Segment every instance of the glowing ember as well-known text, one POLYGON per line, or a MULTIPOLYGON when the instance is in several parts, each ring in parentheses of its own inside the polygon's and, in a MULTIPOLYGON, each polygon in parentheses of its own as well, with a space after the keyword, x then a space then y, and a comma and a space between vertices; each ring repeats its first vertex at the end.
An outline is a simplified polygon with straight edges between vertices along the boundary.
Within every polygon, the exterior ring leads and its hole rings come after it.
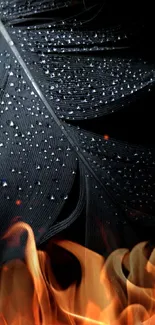
POLYGON ((16 205, 19 206, 22 204, 22 201, 18 199, 17 201, 16 199, 16 205))
POLYGON ((109 135, 105 134, 104 137, 105 140, 109 140, 109 135))
POLYGON ((28 235, 25 250, 25 261, 18 260, 13 260, 2 266, 0 272, 0 325, 60 325, 77 324, 84 325, 88 324, 117 325, 124 325, 128 324, 133 325, 155 325, 155 250, 149 251, 146 243, 140 243, 130 252, 126 249, 119 249, 112 253, 106 260, 101 256, 75 243, 67 241, 58 241, 50 243, 50 248, 52 252, 53 246, 60 247, 73 254, 80 263, 82 276, 80 283, 75 281, 64 290, 56 279, 51 264, 49 255, 42 251, 37 250, 32 229, 26 224, 22 222, 18 222, 9 229, 4 238, 10 242, 12 237, 18 242, 21 236, 26 230, 28 235), (127 278, 124 274, 128 274, 127 278))

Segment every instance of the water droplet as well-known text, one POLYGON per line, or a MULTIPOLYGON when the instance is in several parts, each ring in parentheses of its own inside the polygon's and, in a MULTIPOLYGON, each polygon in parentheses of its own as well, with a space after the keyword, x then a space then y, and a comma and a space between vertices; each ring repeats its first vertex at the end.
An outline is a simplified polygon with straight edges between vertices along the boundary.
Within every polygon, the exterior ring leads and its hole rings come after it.
POLYGON ((38 180, 35 184, 35 185, 39 185, 40 187, 41 183, 40 180, 39 182, 38 180))
POLYGON ((68 195, 66 195, 65 197, 64 195, 64 200, 67 200, 68 199, 68 195))
POLYGON ((15 125, 13 121, 8 121, 9 126, 14 127, 15 125))
POLYGON ((2 187, 7 187, 8 185, 7 181, 6 180, 2 180, 2 187))
POLYGON ((10 46, 13 46, 14 44, 12 40, 10 40, 9 43, 10 46))

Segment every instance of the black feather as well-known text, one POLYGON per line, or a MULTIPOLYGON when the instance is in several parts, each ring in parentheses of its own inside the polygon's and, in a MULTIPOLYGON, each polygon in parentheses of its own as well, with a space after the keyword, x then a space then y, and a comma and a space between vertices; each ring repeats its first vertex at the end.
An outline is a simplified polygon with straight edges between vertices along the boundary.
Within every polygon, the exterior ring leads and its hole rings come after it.
POLYGON ((154 99, 155 69, 154 61, 144 49, 147 31, 141 17, 137 20, 114 22, 103 19, 106 11, 109 15, 107 4, 101 1, 95 2, 72 1, 13 1, 7 2, 1 0, 0 49, 0 97, 1 101, 0 122, 0 178, 1 182, 0 199, 0 227, 2 235, 17 216, 32 226, 35 234, 37 245, 68 228, 83 216, 82 226, 85 230, 84 244, 101 253, 106 253, 120 245, 127 228, 133 243, 138 235, 134 229, 134 223, 149 227, 155 226, 155 156, 154 141, 152 128, 146 131, 146 120, 151 125, 154 99), (96 21, 96 15, 102 17, 96 21), (126 125, 125 119, 131 123, 126 125))

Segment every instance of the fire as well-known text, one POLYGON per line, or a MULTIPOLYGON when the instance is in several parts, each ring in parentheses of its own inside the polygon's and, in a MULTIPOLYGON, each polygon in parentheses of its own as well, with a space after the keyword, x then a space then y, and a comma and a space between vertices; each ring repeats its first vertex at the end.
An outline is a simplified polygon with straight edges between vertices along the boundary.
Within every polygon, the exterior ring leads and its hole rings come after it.
POLYGON ((155 325, 155 249, 150 250, 147 242, 140 243, 130 252, 126 249, 119 249, 113 252, 106 260, 101 256, 75 243, 62 240, 49 242, 47 252, 37 250, 33 232, 30 226, 22 222, 18 222, 9 229, 4 237, 10 243, 12 238, 16 238, 16 244, 20 242, 21 237, 26 231, 27 235, 25 247, 25 256, 24 260, 18 259, 12 260, 4 264, 0 270, 0 325, 92 325, 141 325, 155 325), (51 258, 54 247, 58 247, 70 253, 79 261, 81 269, 81 281, 72 281, 72 283, 63 289, 54 272, 51 262, 51 258))

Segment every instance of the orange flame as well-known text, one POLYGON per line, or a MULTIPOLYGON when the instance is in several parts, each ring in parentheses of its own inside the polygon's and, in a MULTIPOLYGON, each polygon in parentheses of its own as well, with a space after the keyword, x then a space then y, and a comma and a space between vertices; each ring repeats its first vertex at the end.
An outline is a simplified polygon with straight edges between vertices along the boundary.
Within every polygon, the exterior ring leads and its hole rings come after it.
POLYGON ((33 232, 30 226, 22 222, 18 222, 9 229, 4 238, 10 241, 12 237, 16 238, 17 243, 22 235, 26 230, 28 235, 25 247, 25 260, 16 259, 9 262, 2 266, 0 270, 0 325, 73 325, 77 324, 84 325, 92 324, 99 325, 155 325, 155 290, 154 286, 155 278, 155 250, 149 251, 148 246, 146 242, 138 244, 130 253, 127 249, 119 249, 113 252, 106 260, 101 256, 75 243, 67 241, 59 241, 51 242, 49 248, 52 253, 54 245, 71 253, 80 263, 82 277, 79 284, 76 280, 64 289, 56 278, 53 268, 52 268, 49 254, 43 251, 37 250, 33 232), (128 272, 128 276, 124 275, 128 272))

